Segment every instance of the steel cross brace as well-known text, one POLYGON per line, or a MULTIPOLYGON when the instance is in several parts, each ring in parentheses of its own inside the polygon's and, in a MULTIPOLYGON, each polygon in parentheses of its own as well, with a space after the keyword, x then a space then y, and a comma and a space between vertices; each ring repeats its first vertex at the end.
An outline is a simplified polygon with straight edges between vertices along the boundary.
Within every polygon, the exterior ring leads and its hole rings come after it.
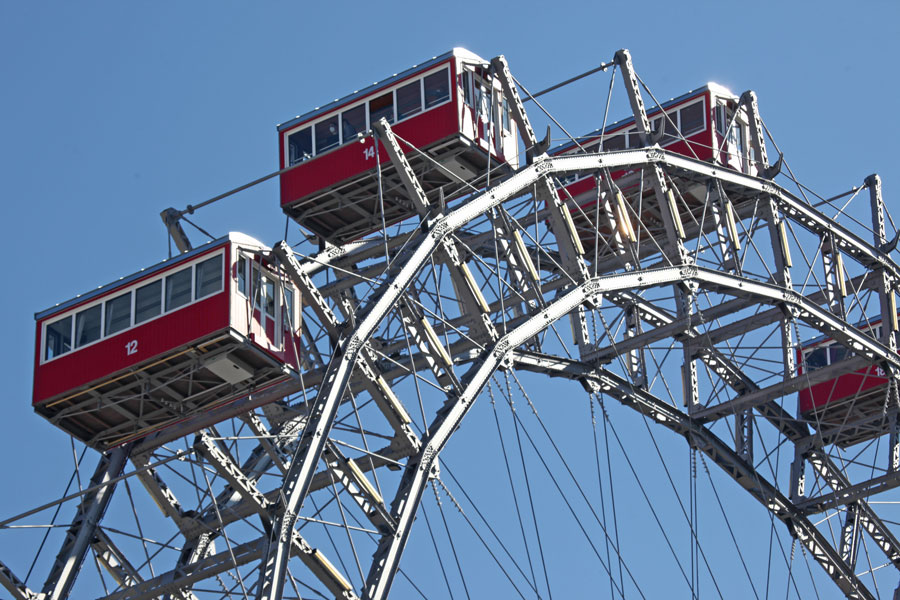
MULTIPOLYGON (((465 387, 461 393, 452 395, 429 428, 431 434, 423 440, 423 446, 417 455, 409 460, 399 489, 392 505, 392 511, 397 521, 397 532, 393 535, 383 537, 373 561, 366 585, 365 600, 381 600, 387 596, 393 580, 433 463, 467 412, 493 372, 503 364, 510 352, 560 317, 599 294, 670 284, 680 278, 692 275, 702 282, 705 270, 694 267, 671 268, 647 272, 610 275, 592 279, 556 301, 505 336, 478 360, 462 379, 465 387)), ((782 520, 793 528, 794 532, 831 574, 838 573, 835 578, 839 585, 855 587, 856 578, 846 565, 836 571, 833 567, 836 553, 813 525, 771 485, 761 491, 745 485, 782 520)), ((716 453, 725 452, 746 471, 753 470, 732 448, 716 449, 716 453)), ((695 430, 706 431, 685 416, 695 430)), ((632 384, 625 384, 631 390, 638 393, 632 384)))
MULTIPOLYGON (((858 496, 858 491, 838 468, 830 457, 818 450, 811 450, 805 457, 819 474, 834 491, 834 499, 847 506, 848 511, 852 510, 855 515, 854 521, 869 533, 873 540, 895 566, 900 570, 900 542, 863 498, 858 496), (846 497, 842 497, 843 490, 847 490, 846 497)), ((807 510, 817 504, 812 503, 806 505, 807 510)), ((797 508, 803 510, 802 504, 797 508)))
MULTIPOLYGON (((267 539, 263 537, 256 540, 233 546, 229 549, 156 576, 104 597, 100 600, 151 600, 191 586, 196 583, 252 562, 263 556, 267 539)), ((311 547, 298 533, 293 533, 290 550, 293 556, 299 556, 320 580, 329 581, 329 590, 342 600, 355 600, 356 597, 349 584, 319 550, 311 547)))
POLYGON ((42 595, 36 593, 29 589, 25 583, 16 577, 14 573, 0 560, 0 583, 12 596, 16 600, 42 600, 42 595))
POLYGON ((121 588, 128 588, 138 584, 143 581, 136 568, 130 563, 122 552, 105 533, 102 529, 98 528, 92 547, 95 552, 98 561, 110 574, 121 588))
MULTIPOLYGON (((397 435, 398 442, 418 447, 419 443, 418 437, 410 426, 410 419, 406 411, 383 377, 375 359, 376 355, 368 341, 363 346, 359 361, 359 366, 364 377, 363 384, 397 435)), ((304 271, 286 242, 282 241, 274 246, 273 252, 290 278, 300 291, 304 300, 313 310, 328 334, 336 342, 340 337, 343 325, 317 288, 309 275, 304 271)))
MULTIPOLYGON (((195 450, 209 462, 216 470, 256 511, 262 519, 265 528, 269 531, 277 506, 259 491, 254 481, 246 476, 228 454, 205 432, 201 430, 194 444, 195 450)), ((346 598, 356 598, 347 580, 318 550, 312 550, 297 532, 292 532, 292 543, 297 544, 306 549, 299 554, 316 577, 336 596, 346 598)))
MULTIPOLYGON (((560 261, 564 271, 578 284, 590 277, 584 257, 585 251, 570 211, 559 195, 548 172, 536 182, 535 193, 536 201, 547 208, 550 228, 556 240, 560 255, 560 261)), ((517 125, 520 135, 526 148, 526 158, 529 163, 546 158, 544 142, 539 142, 528 117, 505 58, 501 55, 491 60, 492 68, 509 103, 512 116, 517 125)), ((590 351, 590 341, 583 309, 579 305, 571 316, 574 335, 581 357, 590 351)))

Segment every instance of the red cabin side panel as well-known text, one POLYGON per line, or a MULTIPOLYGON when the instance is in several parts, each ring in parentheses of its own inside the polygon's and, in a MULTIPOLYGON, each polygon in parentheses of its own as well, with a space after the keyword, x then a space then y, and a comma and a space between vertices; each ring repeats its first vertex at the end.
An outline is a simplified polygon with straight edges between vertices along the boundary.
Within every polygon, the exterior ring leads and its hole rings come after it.
POLYGON ((799 392, 798 397, 799 408, 801 413, 807 413, 814 408, 819 408, 831 403, 851 397, 877 387, 886 385, 887 379, 882 367, 874 365, 812 386, 799 392))
MULTIPOLYGON (((676 110, 700 97, 704 98, 705 108, 705 127, 685 137, 685 140, 679 140, 663 147, 664 150, 683 155, 687 157, 709 162, 714 159, 715 131, 714 105, 711 93, 707 91, 699 95, 688 98, 667 108, 667 112, 676 110)), ((588 192, 596 189, 594 177, 586 177, 566 186, 558 192, 562 200, 566 200, 570 196, 575 199, 588 192)), ((629 129, 632 125, 628 125, 619 129, 608 132, 604 137, 609 138, 629 129)), ((617 180, 627 173, 624 169, 610 173, 613 180, 617 180)), ((599 142, 600 136, 581 142, 582 146, 586 146, 599 142)), ((651 120, 660 117, 658 112, 649 114, 651 120)), ((586 207, 593 206, 593 200, 580 205, 586 207)))
MULTIPOLYGON (((372 138, 364 138, 364 143, 350 143, 307 161, 291 171, 282 175, 280 180, 281 192, 281 205, 286 206, 324 189, 374 169, 375 165, 371 150, 372 138)), ((392 126, 395 133, 419 148, 429 145, 459 133, 455 88, 451 93, 451 101, 392 126)), ((379 161, 383 164, 390 160, 383 148, 379 148, 379 161)), ((284 136, 282 131, 279 144, 282 165, 284 154, 284 136)), ((404 151, 410 151, 404 143, 404 151)))
MULTIPOLYGON (((229 308, 228 285, 225 290, 198 302, 83 348, 78 349, 42 364, 40 362, 40 343, 36 349, 33 405, 45 400, 154 358, 197 340, 211 335, 227 328, 229 324, 229 308), (137 341, 136 351, 132 355, 127 354, 126 343, 137 341)), ((41 329, 46 319, 37 323, 37 339, 40 340, 41 329)))

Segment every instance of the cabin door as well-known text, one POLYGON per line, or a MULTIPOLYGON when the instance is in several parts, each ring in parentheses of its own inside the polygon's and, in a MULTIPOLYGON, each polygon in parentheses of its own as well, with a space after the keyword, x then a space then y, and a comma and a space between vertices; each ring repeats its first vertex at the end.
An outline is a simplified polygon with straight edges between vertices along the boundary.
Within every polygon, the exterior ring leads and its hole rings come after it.
POLYGON ((275 349, 281 349, 283 334, 279 316, 279 300, 277 292, 280 287, 275 279, 268 273, 259 267, 258 263, 254 262, 252 278, 253 286, 253 318, 254 322, 251 328, 257 335, 258 342, 263 343, 259 337, 264 337, 269 347, 275 349))
POLYGON ((719 135, 718 139, 721 146, 721 163, 739 172, 744 172, 744 155, 745 151, 744 134, 744 126, 739 117, 735 118, 735 110, 730 106, 720 103, 716 110, 716 130, 719 135))
POLYGON ((489 128, 492 120, 490 116, 491 110, 491 100, 487 86, 483 78, 470 67, 464 66, 460 80, 463 94, 464 104, 462 112, 462 130, 478 143, 485 150, 489 150, 489 128))

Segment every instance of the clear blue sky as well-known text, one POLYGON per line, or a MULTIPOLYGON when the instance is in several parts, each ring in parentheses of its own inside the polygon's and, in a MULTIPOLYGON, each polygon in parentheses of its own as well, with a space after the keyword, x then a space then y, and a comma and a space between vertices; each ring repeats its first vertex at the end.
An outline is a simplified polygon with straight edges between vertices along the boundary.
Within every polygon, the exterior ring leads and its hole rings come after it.
MULTIPOLYGON (((455 3, 241 2, 0 2, 0 173, 3 219, 9 262, 0 306, 10 323, 0 355, 6 412, 0 420, 0 518, 57 497, 71 469, 69 439, 33 413, 30 406, 35 312, 165 258, 166 234, 158 216, 161 209, 200 201, 274 170, 277 164, 275 124, 458 45, 487 57, 505 54, 516 77, 534 91, 609 60, 618 48, 630 48, 638 71, 658 97, 668 98, 713 80, 738 92, 752 88, 758 92, 762 115, 798 177, 822 194, 842 192, 876 171, 883 177, 889 207, 897 207, 900 179, 895 147, 900 135, 898 60, 900 56, 900 5, 895 2, 621 2, 459 2, 455 3)), ((240 230, 270 243, 282 238, 284 224, 272 182, 221 202, 196 217, 212 233, 240 230)), ((546 105, 573 133, 595 129, 602 118, 607 78, 591 78, 547 98, 546 105)), ((17 551, 0 531, 0 559, 17 551)))

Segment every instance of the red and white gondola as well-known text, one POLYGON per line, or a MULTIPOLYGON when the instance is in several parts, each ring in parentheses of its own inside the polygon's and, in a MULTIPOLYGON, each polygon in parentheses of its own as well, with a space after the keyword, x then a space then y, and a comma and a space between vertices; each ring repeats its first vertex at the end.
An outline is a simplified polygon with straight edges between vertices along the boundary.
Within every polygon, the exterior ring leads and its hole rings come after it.
POLYGON ((99 449, 113 447, 288 379, 298 367, 300 324, 299 296, 293 285, 266 259, 268 248, 246 235, 234 233, 36 314, 36 340, 33 403, 35 411, 85 443, 99 449))
MULTIPOLYGON (((888 425, 886 398, 888 391, 888 378, 882 366, 874 364, 810 386, 798 392, 798 408, 800 415, 819 431, 819 435, 842 446, 848 446, 884 434, 888 425)), ((797 352, 799 377, 838 363, 851 356, 851 352, 843 345, 829 337, 823 336, 805 343, 797 352)), ((881 340, 882 325, 879 320, 857 324, 859 330, 881 340)))
POLYGON ((401 140, 401 148, 428 196, 437 195, 442 187, 447 194, 463 180, 470 181, 490 169, 508 170, 518 165, 518 145, 516 129, 511 126, 509 107, 496 79, 489 73, 489 63, 471 52, 458 48, 279 125, 280 169, 291 168, 280 176, 281 207, 287 215, 321 238, 337 244, 366 235, 415 213, 383 147, 376 151, 371 125, 384 117, 401 140), (379 189, 378 164, 383 178, 379 189))

